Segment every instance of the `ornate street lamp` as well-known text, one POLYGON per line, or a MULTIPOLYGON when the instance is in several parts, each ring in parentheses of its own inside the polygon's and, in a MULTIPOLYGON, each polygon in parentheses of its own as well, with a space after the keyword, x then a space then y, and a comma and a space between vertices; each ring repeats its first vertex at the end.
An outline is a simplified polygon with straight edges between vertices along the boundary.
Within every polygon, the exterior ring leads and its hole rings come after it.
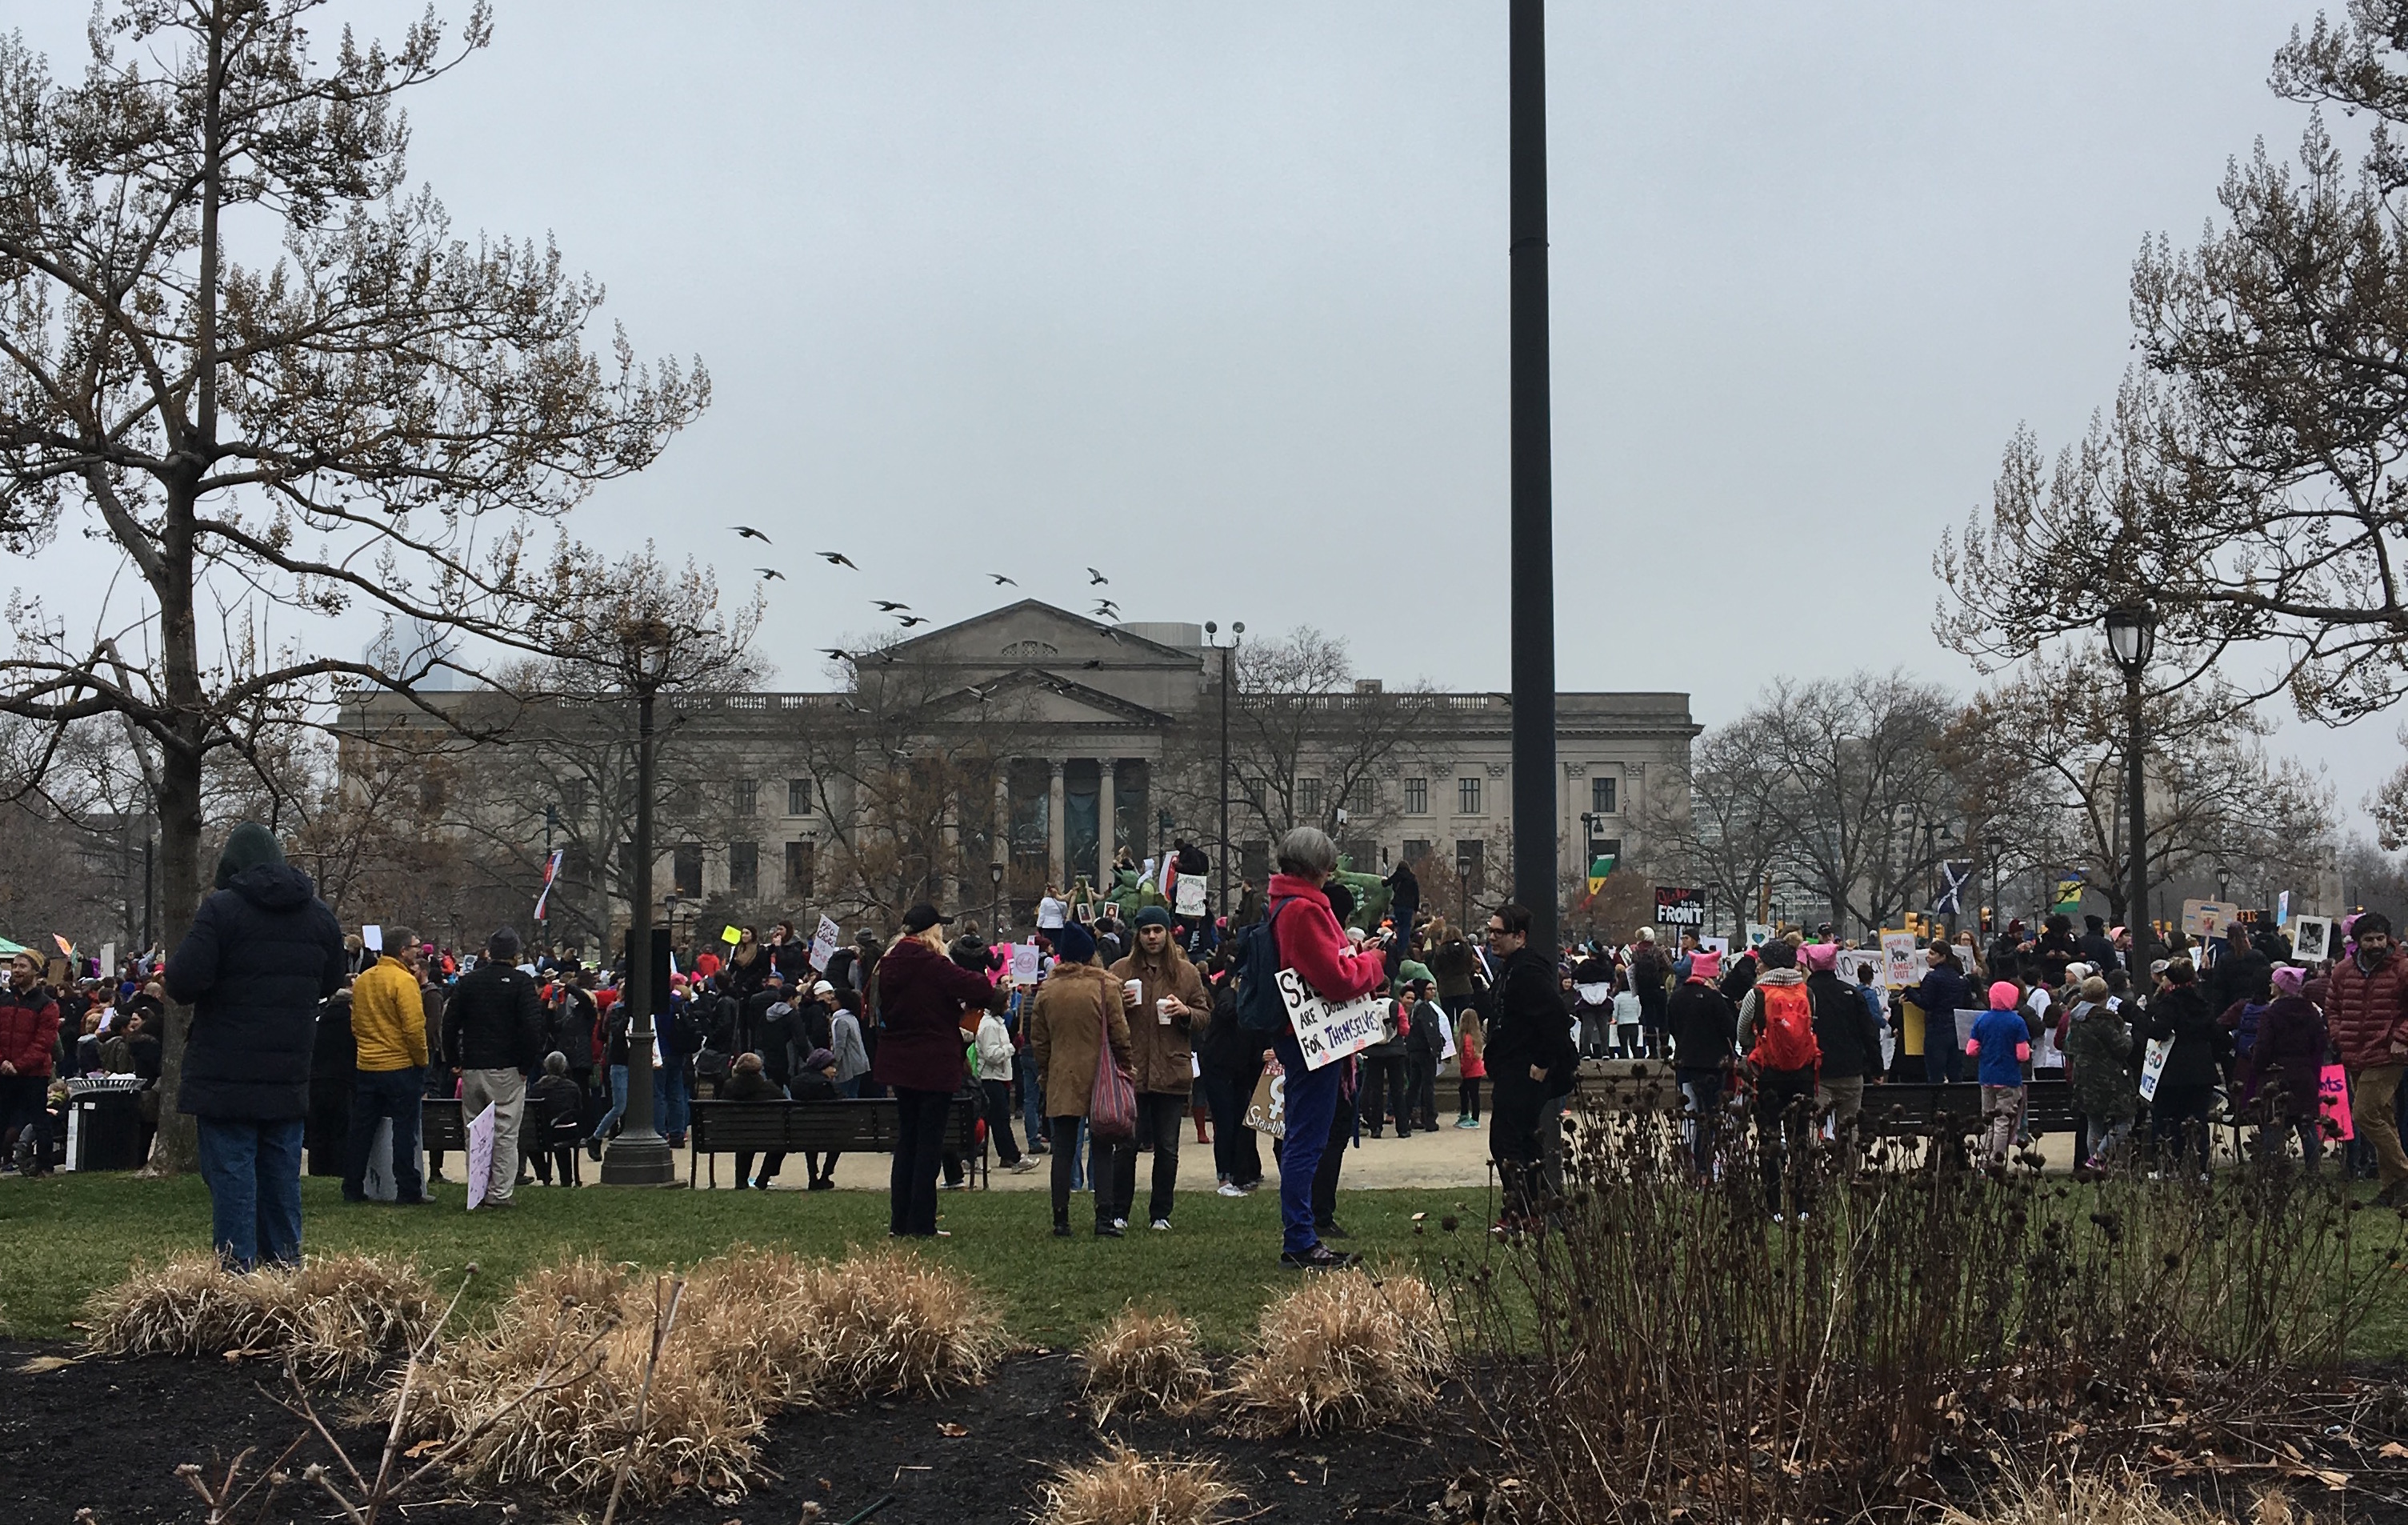
POLYGON ((652 1066, 654 1008, 663 1003, 666 993, 652 990, 652 940, 653 903, 654 698, 666 676, 673 637, 666 623, 654 616, 628 622, 622 629, 623 674, 637 697, 638 747, 626 984, 623 995, 629 1013, 628 1100, 620 1134, 608 1144, 601 1165, 601 1181, 608 1185, 666 1185, 675 1182, 674 1156, 656 1128, 652 1066))
POLYGON ((1007 867, 1004 861, 997 859, 990 863, 991 884, 990 935, 1000 938, 1002 927, 999 911, 1001 891, 1006 875, 1007 867))
POLYGON ((2148 894, 2143 680, 2155 652, 2156 613, 2145 602, 2136 601, 2109 610, 2103 620, 2110 650, 2125 676, 2128 805, 2128 922, 2131 943, 2128 962, 2137 981, 2151 960, 2153 934, 2148 907, 2148 894))
POLYGON ((1230 784, 1229 708, 1232 681, 1232 655, 1241 640, 1246 626, 1243 622, 1232 622, 1230 641, 1223 645, 1209 639, 1218 634, 1217 622, 1208 621, 1204 626, 1209 644, 1221 653, 1220 696, 1219 839, 1219 894, 1216 910, 1225 916, 1230 914, 1233 903, 1230 899, 1231 848, 1229 821, 1230 784))

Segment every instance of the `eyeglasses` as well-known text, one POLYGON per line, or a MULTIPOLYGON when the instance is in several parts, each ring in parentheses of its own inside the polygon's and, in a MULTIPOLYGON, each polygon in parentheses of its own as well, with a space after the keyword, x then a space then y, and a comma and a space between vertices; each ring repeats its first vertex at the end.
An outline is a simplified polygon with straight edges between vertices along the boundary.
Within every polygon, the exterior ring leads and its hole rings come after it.
POLYGON ((1499 925, 1492 924, 1485 930, 1486 935, 1491 938, 1500 938, 1511 935, 1506 928, 1499 925))

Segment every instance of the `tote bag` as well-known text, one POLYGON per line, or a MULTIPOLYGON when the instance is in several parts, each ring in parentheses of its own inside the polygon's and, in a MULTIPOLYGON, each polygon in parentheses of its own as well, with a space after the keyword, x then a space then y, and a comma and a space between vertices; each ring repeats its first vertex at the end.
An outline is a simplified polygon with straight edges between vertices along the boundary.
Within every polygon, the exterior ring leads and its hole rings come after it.
POLYGON ((1128 1073, 1114 1057, 1109 1043, 1110 994, 1099 1000, 1099 1042, 1096 1072, 1091 1092, 1087 1119, 1091 1137, 1107 1144, 1133 1141, 1136 1127, 1134 1086, 1128 1073))

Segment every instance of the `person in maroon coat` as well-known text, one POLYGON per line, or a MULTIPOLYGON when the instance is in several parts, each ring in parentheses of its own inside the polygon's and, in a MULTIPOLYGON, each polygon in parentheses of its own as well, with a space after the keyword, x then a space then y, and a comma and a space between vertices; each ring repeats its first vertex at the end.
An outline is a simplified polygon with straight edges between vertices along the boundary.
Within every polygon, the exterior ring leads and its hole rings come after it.
POLYGON ((2408 1064, 2408 964, 2395 945, 2389 920, 2378 913, 2366 913, 2351 924, 2357 951, 2335 965, 2327 983, 2325 1004, 2331 1038, 2351 1082, 2354 1129, 2376 1153, 2381 1180, 2377 1201, 2395 1205, 2408 1190, 2408 1161, 2394 1119, 2394 1100, 2408 1064))
POLYGON ((0 993, 0 1150, 28 1174, 48 1173, 48 1123, 47 1096, 62 1014, 55 996, 41 979, 41 963, 34 953, 20 950, 11 959, 7 987, 0 993))
POLYGON ((872 1080, 894 1090, 899 1107, 890 1185, 890 1233, 898 1236, 935 1236, 937 1185, 953 1099, 966 1080, 966 1048, 975 1032, 978 1012, 1006 1008, 1011 985, 1008 979, 991 985, 984 974, 962 968, 950 958, 944 927, 951 921, 924 902, 905 913, 903 935, 878 959, 873 977, 882 1034, 872 1063, 872 1080))

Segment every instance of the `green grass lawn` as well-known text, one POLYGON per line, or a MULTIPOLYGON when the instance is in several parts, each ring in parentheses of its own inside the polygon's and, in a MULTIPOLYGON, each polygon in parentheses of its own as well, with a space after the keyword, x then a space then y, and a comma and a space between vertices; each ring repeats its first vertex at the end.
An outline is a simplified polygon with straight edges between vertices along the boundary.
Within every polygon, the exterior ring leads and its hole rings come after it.
MULTIPOLYGON (((333 1180, 304 1181, 305 1248, 411 1255, 438 1273, 476 1261, 481 1273, 463 1314, 475 1317, 528 1270, 566 1255, 590 1254, 662 1269, 682 1266, 736 1244, 775 1245, 830 1258, 887 1244, 884 1193, 525 1187, 512 1212, 466 1214, 456 1184, 430 1209, 344 1204, 333 1180)), ((1278 1199, 1268 1190, 1242 1200, 1182 1193, 1169 1233, 1135 1226, 1121 1242, 1088 1237, 1089 1199, 1073 1202, 1077 1239, 1054 1240, 1043 1193, 964 1191, 940 1194, 942 1237, 923 1250, 964 1273, 1001 1303, 1012 1334, 1034 1345, 1057 1347, 1076 1342, 1131 1301, 1176 1308, 1197 1322, 1211 1345, 1226 1350, 1244 1344, 1264 1303, 1299 1275, 1278 1265, 1278 1199)), ((151 1182, 116 1173, 0 1181, 0 1314, 16 1338, 66 1338, 85 1299, 136 1265, 207 1248, 210 1233, 208 1194, 196 1176, 151 1182)), ((1343 1195, 1340 1221, 1354 1236, 1343 1245, 1375 1260, 1412 1263, 1426 1253, 1475 1250, 1486 1202, 1478 1191, 1367 1190, 1343 1195), (1444 1234, 1440 1219, 1459 1213, 1463 1231, 1444 1234), (1412 1215, 1425 1212, 1425 1234, 1416 1237, 1412 1215)))

